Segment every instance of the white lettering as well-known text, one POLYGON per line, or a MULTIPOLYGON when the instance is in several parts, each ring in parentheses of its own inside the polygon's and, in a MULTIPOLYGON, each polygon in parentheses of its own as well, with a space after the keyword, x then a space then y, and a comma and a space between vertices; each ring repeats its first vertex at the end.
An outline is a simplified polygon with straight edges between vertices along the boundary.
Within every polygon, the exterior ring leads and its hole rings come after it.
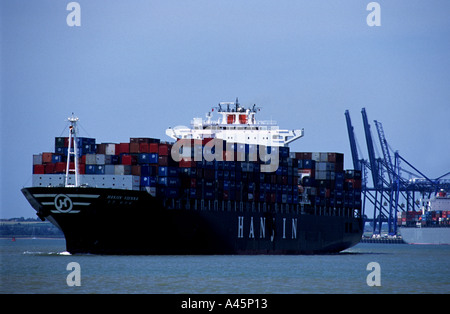
POLYGON ((263 217, 260 217, 260 238, 265 238, 265 219, 267 218, 263 217))
POLYGON ((271 153, 267 153, 267 148, 269 148, 270 150, 270 147, 260 146, 259 149, 259 154, 260 160, 264 163, 260 165, 260 171, 263 172, 274 172, 278 169, 279 165, 279 154, 278 149, 271 148, 271 153))
POLYGON ((217 161, 223 161, 223 141, 218 139, 213 139, 206 143, 203 150, 203 156, 206 161, 212 161, 216 160, 217 161))
POLYGON ((297 237, 297 218, 292 218, 292 239, 296 239, 297 237))
POLYGON ((181 308, 186 309, 207 309, 210 311, 212 311, 214 307, 215 303, 215 301, 200 301, 192 300, 189 297, 187 301, 182 301, 181 306, 181 308))
POLYGON ((71 27, 76 26, 81 26, 81 8, 79 3, 77 2, 70 2, 69 4, 68 2, 66 9, 67 11, 71 11, 67 16, 66 21, 67 25, 71 27))
POLYGON ((286 218, 283 218, 283 239, 285 239, 286 238, 285 233, 286 218))
POLYGON ((381 26, 381 11, 380 4, 376 2, 371 2, 367 5, 366 10, 372 12, 368 14, 368 15, 366 19, 367 25, 371 27, 374 26, 381 26))
POLYGON ((72 270, 71 274, 70 272, 66 279, 66 282, 68 286, 81 286, 81 268, 78 262, 72 262, 67 264, 66 270, 68 270, 68 271, 72 270))
POLYGON ((253 218, 252 216, 251 218, 250 227, 249 238, 255 238, 254 233, 253 218))
POLYGON ((381 286, 381 268, 379 263, 375 262, 369 262, 366 268, 367 271, 371 271, 373 272, 369 273, 366 279, 366 282, 368 286, 381 286))
POLYGON ((243 238, 243 232, 244 222, 244 218, 243 216, 239 216, 238 219, 238 238, 243 238))
MULTIPOLYGON (((207 161, 223 161, 225 156, 225 161, 234 161, 235 152, 237 161, 246 161, 246 154, 245 150, 235 151, 235 143, 226 142, 226 147, 224 152, 223 140, 217 139, 213 139, 209 141, 202 148, 202 142, 199 140, 194 140, 194 150, 191 149, 192 141, 191 139, 180 139, 171 147, 171 156, 174 161, 179 162, 182 160, 188 161, 192 160, 192 151, 194 154, 194 161, 202 161, 202 157, 207 161)), ((260 159, 263 163, 260 168, 260 172, 274 172, 278 169, 279 163, 279 152, 277 147, 268 147, 260 145, 259 148, 259 155, 260 159), (270 150, 270 154, 266 152, 270 150)), ((257 155, 256 150, 248 153, 249 161, 257 161, 257 155)))

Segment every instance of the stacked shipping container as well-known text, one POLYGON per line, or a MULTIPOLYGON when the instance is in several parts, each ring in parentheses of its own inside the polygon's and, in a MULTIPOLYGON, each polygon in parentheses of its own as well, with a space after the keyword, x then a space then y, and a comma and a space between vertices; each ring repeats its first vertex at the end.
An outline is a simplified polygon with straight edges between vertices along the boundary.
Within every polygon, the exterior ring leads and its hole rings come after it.
MULTIPOLYGON (((252 203, 279 204, 312 204, 305 209, 316 207, 333 208, 361 208, 361 172, 352 170, 343 171, 343 154, 307 152, 300 153, 290 152, 289 147, 271 147, 272 153, 278 150, 279 158, 279 166, 275 173, 261 172, 262 161, 253 161, 252 155, 258 152, 258 145, 234 144, 232 152, 224 152, 224 161, 195 161, 189 158, 196 149, 203 151, 204 146, 209 140, 204 140, 201 147, 193 147, 190 155, 178 162, 174 161, 171 156, 172 144, 151 138, 131 138, 129 143, 107 143, 95 144, 95 139, 85 138, 78 138, 80 183, 85 185, 108 188, 137 189, 144 190, 151 194, 165 199, 182 200, 188 206, 193 206, 199 201, 213 203, 215 208, 229 206, 229 201, 243 203, 245 207, 252 203), (237 159, 238 154, 242 161, 227 161, 237 159)), ((43 186, 64 184, 67 158, 68 138, 57 137, 55 141, 55 152, 33 155, 33 186, 43 186)))
POLYGON ((437 227, 441 226, 446 227, 450 226, 450 211, 440 210, 433 211, 425 211, 425 215, 420 211, 404 211, 397 214, 398 225, 405 227, 415 227, 419 225, 423 227, 437 227))

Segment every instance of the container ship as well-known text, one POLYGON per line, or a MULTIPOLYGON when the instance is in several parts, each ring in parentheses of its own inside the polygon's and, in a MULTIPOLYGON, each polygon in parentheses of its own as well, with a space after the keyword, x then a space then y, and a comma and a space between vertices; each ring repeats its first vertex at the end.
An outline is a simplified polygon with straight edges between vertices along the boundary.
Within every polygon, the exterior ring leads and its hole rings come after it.
POLYGON ((402 238, 407 244, 450 244, 450 197, 445 190, 439 190, 435 196, 423 202, 422 211, 410 211, 398 213, 398 224, 402 238))
POLYGON ((166 130, 171 142, 153 138, 132 138, 126 143, 96 143, 95 138, 77 137, 77 119, 73 114, 68 119, 70 125, 68 137, 55 137, 55 151, 33 155, 32 187, 23 188, 22 192, 41 219, 50 221, 64 232, 67 251, 71 253, 116 254, 322 254, 339 252, 355 245, 360 241, 363 230, 363 221, 361 213, 361 172, 353 170, 344 170, 344 155, 336 152, 292 152, 288 145, 303 136, 303 130, 283 130, 273 121, 258 121, 255 116, 261 109, 255 106, 243 107, 236 102, 222 102, 207 113, 206 118, 193 118, 191 127, 177 126, 166 130), (212 119, 217 112, 219 119, 212 119))

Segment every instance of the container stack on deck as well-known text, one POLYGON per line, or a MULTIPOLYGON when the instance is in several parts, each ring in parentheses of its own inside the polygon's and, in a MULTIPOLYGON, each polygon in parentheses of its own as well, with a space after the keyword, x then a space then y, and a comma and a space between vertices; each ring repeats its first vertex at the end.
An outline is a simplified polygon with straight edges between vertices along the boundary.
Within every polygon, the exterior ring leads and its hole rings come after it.
POLYGON ((425 215, 420 211, 405 211, 397 213, 398 226, 409 227, 414 227, 418 226, 425 227, 448 227, 450 224, 450 211, 440 210, 433 211, 425 211, 425 215))
MULTIPOLYGON (((258 155, 259 146, 246 144, 233 144, 233 152, 224 152, 224 161, 206 161, 203 157, 201 161, 185 158, 178 162, 174 161, 171 156, 172 144, 151 138, 131 138, 129 143, 106 143, 96 144, 94 138, 77 138, 80 184, 103 188, 115 188, 146 191, 152 195, 166 199, 181 200, 190 206, 200 200, 217 209, 229 206, 230 201, 241 206, 256 206, 250 204, 292 204, 307 203, 306 211, 315 208, 361 208, 361 175, 359 171, 343 169, 343 153, 291 152, 289 147, 271 147, 271 153, 279 152, 279 166, 275 173, 261 172, 262 161, 251 156, 258 155), (229 161, 230 157, 241 161, 229 161)), ((54 152, 33 155, 33 186, 55 186, 64 185, 69 142, 67 137, 56 137, 54 152)), ((197 149, 202 152, 208 140, 204 140, 201 146, 193 146, 191 153, 197 149)), ((69 174, 69 182, 73 184, 74 176, 69 174)), ((73 159, 70 168, 74 168, 73 159)))

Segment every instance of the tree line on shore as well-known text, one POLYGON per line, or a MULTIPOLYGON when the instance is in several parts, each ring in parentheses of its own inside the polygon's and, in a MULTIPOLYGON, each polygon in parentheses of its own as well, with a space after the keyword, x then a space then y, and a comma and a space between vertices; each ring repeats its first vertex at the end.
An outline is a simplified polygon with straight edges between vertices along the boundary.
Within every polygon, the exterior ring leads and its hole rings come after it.
POLYGON ((0 219, 0 237, 42 237, 55 238, 64 237, 62 231, 48 221, 43 222, 39 219, 29 218, 25 218, 22 217, 18 218, 0 219))

